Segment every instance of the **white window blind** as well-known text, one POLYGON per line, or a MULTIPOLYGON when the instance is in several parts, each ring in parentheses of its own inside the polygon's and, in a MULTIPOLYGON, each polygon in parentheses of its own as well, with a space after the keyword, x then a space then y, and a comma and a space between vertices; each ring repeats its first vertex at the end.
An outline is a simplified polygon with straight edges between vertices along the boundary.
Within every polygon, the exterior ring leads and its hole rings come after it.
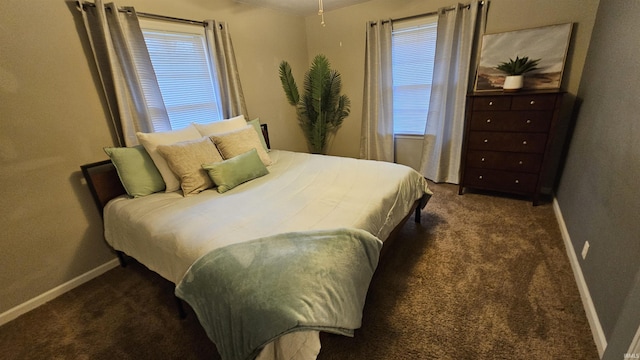
POLYGON ((172 24, 170 30, 158 29, 158 25, 141 21, 141 26, 153 67, 155 72, 171 125, 174 130, 186 127, 191 123, 203 123, 222 120, 221 107, 215 77, 212 73, 203 30, 196 26, 172 24))
POLYGON ((437 31, 437 15, 393 23, 392 37, 393 102, 394 134, 420 135, 424 134, 430 100, 437 31))

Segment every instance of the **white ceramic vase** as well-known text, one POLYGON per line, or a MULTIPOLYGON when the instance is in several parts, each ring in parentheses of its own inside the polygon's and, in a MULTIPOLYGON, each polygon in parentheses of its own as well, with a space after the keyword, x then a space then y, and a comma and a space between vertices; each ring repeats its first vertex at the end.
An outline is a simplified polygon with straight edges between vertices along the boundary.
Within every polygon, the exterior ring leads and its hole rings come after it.
POLYGON ((517 91, 523 87, 523 82, 524 76, 522 75, 514 75, 512 76, 506 76, 504 81, 503 90, 508 92, 511 91, 517 91))

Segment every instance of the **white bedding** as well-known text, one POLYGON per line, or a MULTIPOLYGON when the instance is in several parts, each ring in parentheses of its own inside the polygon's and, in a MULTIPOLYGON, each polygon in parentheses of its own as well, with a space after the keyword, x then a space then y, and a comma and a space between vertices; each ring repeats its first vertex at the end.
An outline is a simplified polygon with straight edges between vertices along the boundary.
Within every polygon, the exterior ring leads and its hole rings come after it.
POLYGON ((350 227, 366 230, 382 240, 386 239, 391 231, 405 216, 415 201, 428 191, 427 183, 421 175, 406 166, 391 163, 273 150, 269 153, 274 163, 268 167, 270 174, 243 184, 223 194, 211 189, 196 195, 185 197, 179 192, 154 194, 136 199, 121 197, 110 201, 104 209, 105 239, 112 247, 133 257, 165 278, 177 284, 193 262, 209 251, 227 245, 285 232, 350 227))
MULTIPOLYGON (((273 150, 269 153, 274 163, 268 167, 270 174, 241 185, 221 195, 213 188, 196 195, 185 197, 179 192, 154 194, 136 199, 120 197, 110 201, 104 209, 105 240, 115 249, 124 252, 167 279, 177 284, 192 264, 201 256, 212 250, 231 244, 287 232, 347 227, 363 229, 384 241, 407 214, 415 201, 430 192, 424 178, 411 168, 392 163, 273 150)), ((319 351, 316 332, 300 339, 300 343, 313 343, 311 353, 319 351)))

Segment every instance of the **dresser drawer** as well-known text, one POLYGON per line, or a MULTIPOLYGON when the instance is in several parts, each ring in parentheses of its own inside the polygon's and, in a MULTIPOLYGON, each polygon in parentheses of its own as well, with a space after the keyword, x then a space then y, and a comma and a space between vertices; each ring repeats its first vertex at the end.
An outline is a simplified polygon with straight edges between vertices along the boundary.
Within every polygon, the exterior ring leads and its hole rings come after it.
POLYGON ((530 153, 544 153, 546 145, 547 135, 538 133, 485 132, 477 131, 471 131, 469 135, 468 144, 470 150, 480 150, 501 151, 530 153))
POLYGON ((538 176, 536 174, 484 169, 468 168, 465 173, 464 180, 465 186, 473 187, 491 190, 509 191, 523 193, 531 193, 535 191, 538 176))
POLYGON ((555 104, 557 97, 555 94, 539 94, 535 95, 514 96, 512 100, 511 109, 514 110, 551 110, 555 108, 555 104))
POLYGON ((468 167, 487 169, 492 169, 514 171, 533 173, 537 173, 540 169, 542 161, 542 154, 502 152, 484 151, 469 150, 467 154, 466 162, 468 167))
POLYGON ((503 131, 526 132, 547 132, 552 118, 552 111, 477 111, 472 113, 470 124, 470 130, 491 131, 503 131))
POLYGON ((506 110, 510 109, 511 105, 511 97, 495 96, 487 96, 485 97, 477 97, 473 99, 473 110, 506 110))

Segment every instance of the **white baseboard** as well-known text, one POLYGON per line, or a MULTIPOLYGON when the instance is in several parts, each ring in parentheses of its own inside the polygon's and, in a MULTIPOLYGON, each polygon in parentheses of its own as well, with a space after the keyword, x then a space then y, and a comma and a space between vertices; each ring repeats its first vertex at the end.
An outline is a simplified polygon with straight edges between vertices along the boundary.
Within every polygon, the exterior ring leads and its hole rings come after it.
POLYGON ((629 354, 640 355, 640 325, 632 341, 628 351, 627 353, 629 354))
POLYGON ((46 292, 15 307, 1 314, 0 315, 0 326, 1 326, 30 311, 44 304, 69 291, 93 279, 118 266, 119 264, 118 259, 114 259, 106 263, 75 278, 46 292))
POLYGON ((557 200, 554 195, 553 202, 553 207, 562 235, 567 253, 581 297, 584 308, 600 358, 602 357, 607 346, 607 342, 594 305, 579 262, 565 223, 557 200))

